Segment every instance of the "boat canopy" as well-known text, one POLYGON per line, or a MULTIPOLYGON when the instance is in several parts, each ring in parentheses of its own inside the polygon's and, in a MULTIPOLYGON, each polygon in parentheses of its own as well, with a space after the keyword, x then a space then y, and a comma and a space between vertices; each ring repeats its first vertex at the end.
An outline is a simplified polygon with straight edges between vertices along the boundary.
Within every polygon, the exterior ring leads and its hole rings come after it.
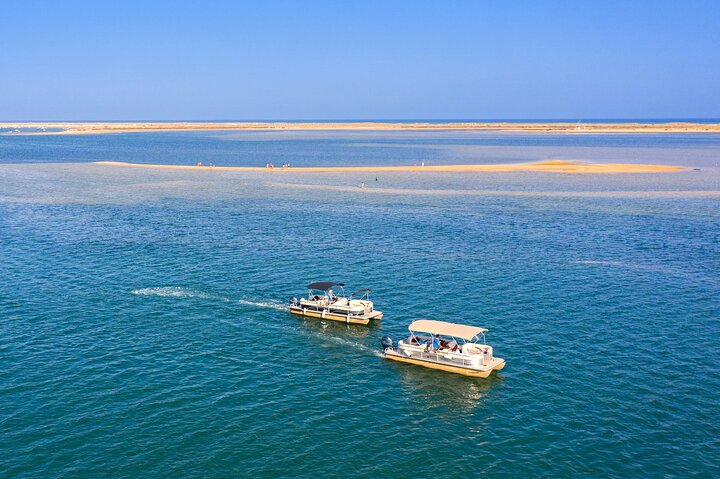
POLYGON ((487 329, 478 327, 458 324, 433 320, 422 319, 412 322, 408 327, 408 331, 419 331, 428 333, 454 337, 469 340, 473 339, 477 335, 488 331, 487 329))
POLYGON ((313 290, 311 289, 326 291, 334 286, 344 286, 344 283, 339 283, 328 281, 330 282, 327 281, 323 282, 315 282, 311 283, 306 287, 310 290, 313 290))

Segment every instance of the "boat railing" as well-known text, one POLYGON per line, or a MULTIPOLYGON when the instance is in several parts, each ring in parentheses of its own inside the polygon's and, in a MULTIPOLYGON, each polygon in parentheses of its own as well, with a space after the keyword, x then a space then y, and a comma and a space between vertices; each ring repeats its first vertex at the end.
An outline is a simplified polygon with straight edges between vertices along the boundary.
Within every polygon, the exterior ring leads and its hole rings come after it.
MULTIPOLYGON (((474 366, 472 359, 461 354, 459 355, 448 351, 436 350, 429 351, 425 350, 416 350, 411 352, 413 357, 417 353, 419 353, 419 359, 430 360, 440 363, 453 364, 459 364, 466 367, 474 366), (452 354, 454 355, 448 358, 448 354, 452 354)), ((482 358, 480 358, 480 364, 483 364, 482 358)))
POLYGON ((326 302, 319 302, 316 304, 310 304, 299 302, 293 306, 309 311, 318 312, 326 311, 330 313, 341 314, 350 314, 350 316, 358 316, 364 314, 365 311, 348 305, 341 305, 329 304, 326 302))
POLYGON ((350 299, 354 299, 361 300, 370 301, 369 295, 371 290, 370 288, 363 288, 361 289, 350 294, 351 295, 347 298, 350 299), (360 295, 356 297, 355 298, 356 295, 360 295))

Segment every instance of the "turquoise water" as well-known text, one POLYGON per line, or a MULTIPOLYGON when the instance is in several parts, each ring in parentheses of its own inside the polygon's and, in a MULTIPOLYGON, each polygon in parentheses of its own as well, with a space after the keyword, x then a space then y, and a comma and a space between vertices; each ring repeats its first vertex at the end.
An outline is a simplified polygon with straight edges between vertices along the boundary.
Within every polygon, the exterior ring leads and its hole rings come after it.
POLYGON ((720 388, 720 181, 718 136, 672 135, 667 137, 484 135, 365 133, 359 134, 157 134, 74 137, 0 137, 0 469, 2 477, 314 477, 327 475, 418 477, 713 477, 720 474, 720 422, 717 405, 720 388), (537 157, 635 160, 683 164, 699 169, 670 174, 580 176, 536 173, 458 174, 384 173, 377 178, 352 173, 304 174, 119 169, 87 163, 97 159, 176 163, 249 164, 271 158, 296 164, 378 164, 529 160, 537 157), (481 381, 386 361, 379 356, 381 335, 403 337, 407 323, 421 316, 488 326, 490 343, 509 364, 500 374, 481 381), (355 327, 291 317, 284 308, 288 297, 302 295, 307 282, 328 279, 373 288, 373 300, 386 316, 377 327, 355 327))
POLYGON ((0 134, 0 163, 120 161, 144 163, 194 165, 200 162, 222 166, 264 166, 269 162, 279 165, 290 163, 294 166, 379 165, 457 164, 478 163, 507 163, 553 159, 679 164, 690 166, 720 166, 720 134, 694 134, 674 135, 628 134, 624 135, 532 134, 465 131, 414 132, 376 131, 335 132, 319 131, 236 131, 232 132, 182 132, 57 136, 43 136, 0 134))

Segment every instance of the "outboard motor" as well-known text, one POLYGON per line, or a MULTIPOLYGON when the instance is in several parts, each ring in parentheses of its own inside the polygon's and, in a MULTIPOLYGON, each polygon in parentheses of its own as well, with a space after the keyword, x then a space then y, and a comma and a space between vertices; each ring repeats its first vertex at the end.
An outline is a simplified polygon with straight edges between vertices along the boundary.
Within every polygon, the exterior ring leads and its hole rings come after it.
POLYGON ((393 348, 393 341, 391 337, 387 336, 383 336, 381 339, 381 346, 382 344, 384 350, 388 349, 389 348, 393 348))
POLYGON ((296 297, 292 297, 294 298, 291 298, 290 302, 292 306, 296 306, 298 303, 298 299, 296 297))

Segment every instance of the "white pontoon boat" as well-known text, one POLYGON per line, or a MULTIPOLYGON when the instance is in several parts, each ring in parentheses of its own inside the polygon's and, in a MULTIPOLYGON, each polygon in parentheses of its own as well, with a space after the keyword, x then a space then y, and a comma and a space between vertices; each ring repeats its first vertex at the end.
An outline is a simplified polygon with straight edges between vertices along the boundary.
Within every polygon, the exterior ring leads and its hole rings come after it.
POLYGON ((387 336, 382 337, 385 358, 469 376, 485 378, 489 376, 493 370, 501 370, 505 365, 504 359, 494 357, 493 348, 485 343, 485 334, 488 330, 483 328, 440 321, 428 320, 415 320, 409 326, 410 336, 404 340, 400 340, 395 348, 391 338, 387 336))
POLYGON ((363 288, 346 297, 344 291, 344 284, 332 282, 315 282, 308 285, 308 298, 292 298, 290 304, 290 312, 297 315, 355 324, 368 324, 370 320, 378 320, 382 318, 382 312, 374 309, 373 303, 369 298, 370 288, 363 288), (332 288, 338 289, 337 294, 332 288))

